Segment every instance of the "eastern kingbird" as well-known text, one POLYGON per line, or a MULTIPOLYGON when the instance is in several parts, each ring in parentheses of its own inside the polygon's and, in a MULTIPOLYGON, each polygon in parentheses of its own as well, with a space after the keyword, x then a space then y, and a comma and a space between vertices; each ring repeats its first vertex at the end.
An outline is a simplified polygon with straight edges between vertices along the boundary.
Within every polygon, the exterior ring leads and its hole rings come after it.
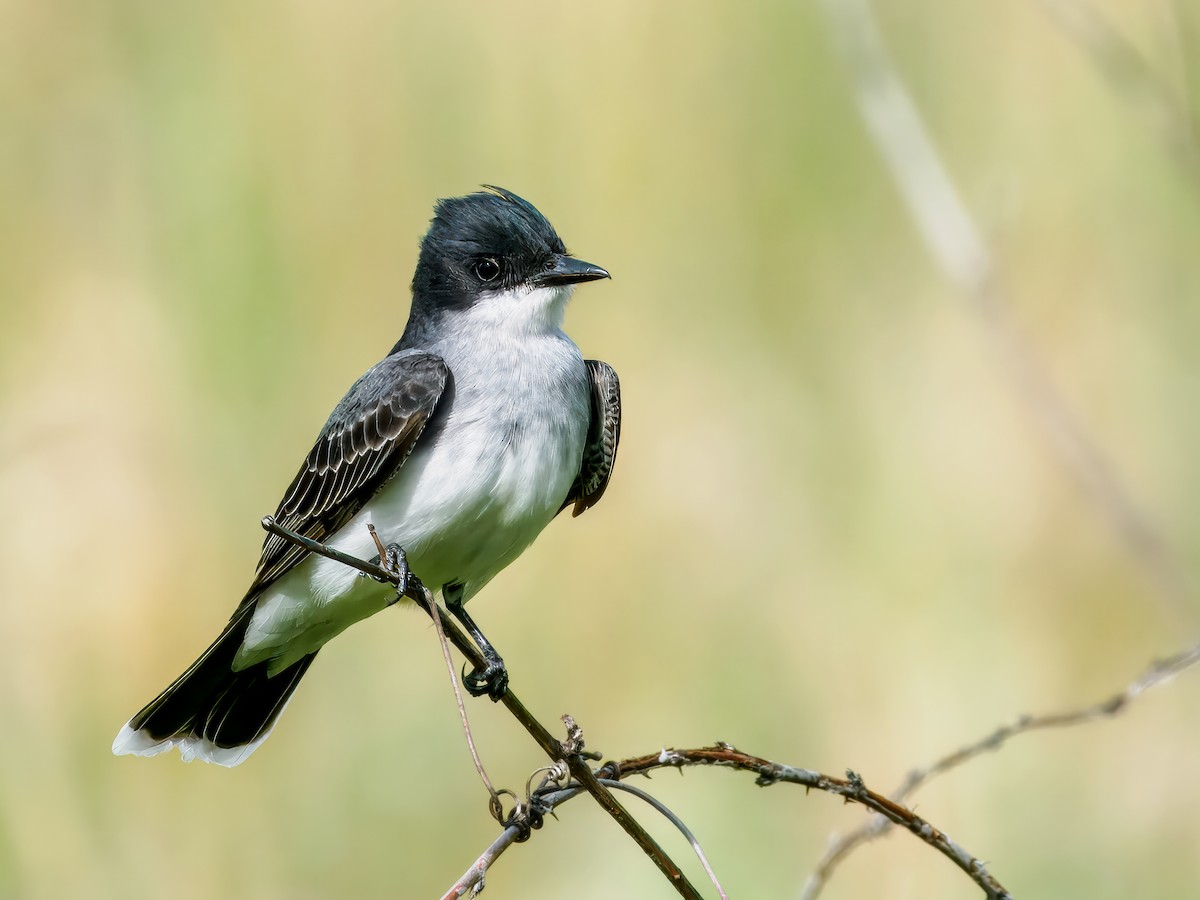
MULTIPOLYGON (((508 682, 503 662, 464 610, 464 604, 525 549, 555 516, 569 505, 576 516, 602 498, 612 472, 620 430, 619 382, 611 366, 584 358, 561 326, 574 284, 610 277, 605 269, 570 256, 553 227, 533 205, 506 190, 488 186, 487 191, 439 201, 422 245, 413 281, 411 313, 402 337, 386 358, 367 371, 336 406, 279 506, 275 518, 283 526, 365 560, 379 555, 367 525, 373 524, 383 542, 403 548, 412 572, 440 594, 482 649, 487 665, 466 675, 469 692, 501 697, 508 682)), ((222 633, 188 669, 123 727, 113 743, 113 753, 151 756, 178 746, 183 759, 237 766, 263 742, 320 648, 344 629, 395 602, 395 588, 361 576, 355 570, 270 534, 264 542, 254 581, 222 633)))

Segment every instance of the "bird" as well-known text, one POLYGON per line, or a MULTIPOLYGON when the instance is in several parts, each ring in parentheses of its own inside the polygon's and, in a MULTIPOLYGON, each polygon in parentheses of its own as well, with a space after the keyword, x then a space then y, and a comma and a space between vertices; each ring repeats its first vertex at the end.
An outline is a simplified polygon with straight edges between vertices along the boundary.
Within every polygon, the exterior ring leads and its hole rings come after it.
MULTIPOLYGON (((577 516, 601 500, 613 472, 621 425, 620 384, 611 365, 585 357, 561 327, 575 285, 610 277, 608 270, 570 255, 552 225, 532 204, 506 189, 485 184, 479 192, 439 200, 420 246, 408 322, 391 352, 359 378, 335 407, 277 508, 278 525, 358 558, 379 561, 378 544, 368 525, 399 555, 385 561, 410 572, 436 591, 477 643, 486 663, 464 676, 469 693, 499 699, 508 688, 507 666, 464 608, 467 602, 525 550, 563 509, 577 516)), ((397 602, 396 589, 274 534, 267 534, 251 585, 217 639, 169 686, 124 725, 113 742, 113 754, 150 756, 177 748, 184 761, 200 760, 228 767, 240 764, 264 742, 322 646, 351 625, 397 602)))

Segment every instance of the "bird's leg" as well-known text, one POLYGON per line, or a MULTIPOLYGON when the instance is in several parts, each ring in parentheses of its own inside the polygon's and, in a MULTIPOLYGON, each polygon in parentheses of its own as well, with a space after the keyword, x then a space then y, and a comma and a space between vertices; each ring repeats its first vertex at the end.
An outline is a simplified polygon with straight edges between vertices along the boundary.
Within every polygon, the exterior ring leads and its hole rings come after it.
POLYGON ((466 611, 463 600, 463 584, 451 583, 443 586, 442 592, 449 612, 459 621, 475 643, 485 660, 485 666, 474 668, 463 677, 464 686, 472 696, 480 696, 486 694, 494 701, 498 701, 507 691, 508 675, 504 662, 493 646, 484 636, 478 626, 466 611))

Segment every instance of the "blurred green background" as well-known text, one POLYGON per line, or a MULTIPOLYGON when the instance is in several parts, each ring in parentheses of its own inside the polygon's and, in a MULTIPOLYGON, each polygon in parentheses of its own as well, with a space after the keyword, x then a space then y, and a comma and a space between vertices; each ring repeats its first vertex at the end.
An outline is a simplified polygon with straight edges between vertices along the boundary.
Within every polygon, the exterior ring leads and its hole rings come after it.
MULTIPOLYGON (((21 898, 438 897, 496 833, 465 749, 432 630, 412 610, 389 612, 351 630, 325 651, 269 742, 237 770, 109 755, 115 730, 209 642, 244 592, 270 512, 334 402, 403 328, 416 247, 435 199, 499 183, 533 200, 578 254, 612 269, 614 280, 579 290, 567 326, 586 354, 612 362, 624 383, 625 429, 616 477, 602 505, 577 521, 560 520, 472 606, 511 666, 516 691, 548 724, 570 711, 594 748, 616 757, 725 739, 750 752, 836 774, 851 766, 877 789, 1017 716, 1096 702, 1200 634, 1200 605, 1168 605, 1035 423, 977 317, 932 263, 865 129, 824 8, 818 3, 464 3, 9 0, 0 6, 0 896, 21 898)), ((1200 562, 1200 356, 1200 177, 1165 141, 1149 95, 1117 85, 1038 2, 964 4, 907 0, 879 5, 879 25, 997 259, 1015 322, 1188 573, 1200 562)), ((1193 897, 1200 882, 1200 678, 1194 673, 1144 697, 1120 719, 1022 738, 919 793, 918 810, 979 856, 1018 897, 1193 897)), ((861 809, 724 772, 697 771, 648 784, 694 827, 731 896, 794 897, 833 833, 865 821, 861 809)), ((673 894, 622 832, 582 799, 493 870, 487 897, 665 897, 673 894)), ((852 856, 827 889, 829 897, 976 897, 976 888, 930 849, 899 833, 852 856)), ((1200 90, 1200 14, 1188 3, 1112 1, 1100 8, 1176 96, 1200 90)), ((545 759, 498 707, 469 705, 492 778, 516 790, 545 759)), ((702 879, 683 842, 644 810, 663 842, 702 879)))

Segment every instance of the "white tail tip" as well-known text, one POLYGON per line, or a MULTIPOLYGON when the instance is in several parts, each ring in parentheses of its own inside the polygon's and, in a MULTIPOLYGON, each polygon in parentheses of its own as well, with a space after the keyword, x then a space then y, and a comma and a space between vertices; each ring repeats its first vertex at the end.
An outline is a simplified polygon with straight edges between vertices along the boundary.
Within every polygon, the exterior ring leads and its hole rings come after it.
POLYGON ((128 723, 119 731, 112 745, 114 755, 154 756, 178 747, 183 762, 190 762, 197 759, 225 767, 234 767, 244 761, 269 735, 271 729, 249 744, 228 748, 218 747, 209 740, 192 736, 179 736, 158 740, 142 731, 132 729, 128 723))

